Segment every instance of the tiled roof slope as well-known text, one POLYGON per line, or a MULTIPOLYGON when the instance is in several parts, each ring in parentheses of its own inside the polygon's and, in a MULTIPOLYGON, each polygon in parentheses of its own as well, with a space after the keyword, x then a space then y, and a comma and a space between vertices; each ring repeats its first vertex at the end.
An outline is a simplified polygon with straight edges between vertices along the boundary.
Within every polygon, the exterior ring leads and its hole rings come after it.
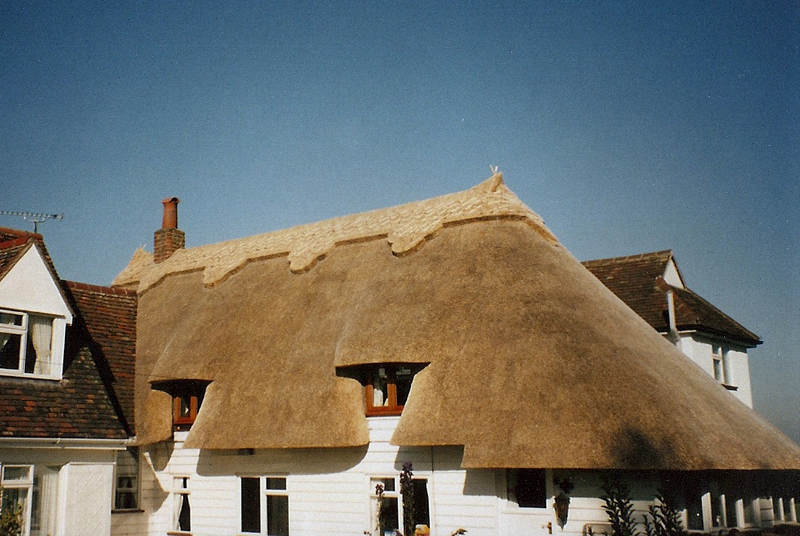
MULTIPOLYGON (((0 376, 0 437, 114 439, 124 439, 133 434, 133 416, 132 389, 134 364, 136 295, 123 290, 60 282, 60 289, 75 314, 72 325, 67 328, 62 381, 0 376)), ((57 274, 40 235, 0 227, 0 278, 6 274, 30 247, 37 247, 57 282, 57 274)))
MULTIPOLYGON (((108 365, 111 374, 110 383, 107 387, 113 401, 118 404, 118 408, 131 435, 134 435, 134 408, 133 403, 135 360, 137 296, 135 292, 117 288, 103 287, 73 282, 64 282, 75 307, 79 314, 78 322, 82 323, 91 338, 99 368, 108 365)), ((80 327, 74 324, 73 329, 80 327)))
POLYGON ((0 437, 112 439, 124 439, 128 436, 117 415, 94 361, 92 353, 87 344, 75 344, 78 348, 70 354, 68 364, 61 382, 0 376, 0 437))
POLYGON ((15 229, 0 227, 0 280, 4 277, 30 245, 35 243, 39 248, 48 266, 56 278, 56 271, 51 258, 44 244, 43 238, 41 234, 28 232, 15 229))
POLYGON ((671 249, 650 253, 588 261, 581 263, 588 269, 607 287, 654 328, 661 333, 669 332, 668 310, 666 292, 668 288, 673 290, 676 309, 676 326, 678 330, 695 330, 722 336, 753 347, 761 342, 760 338, 691 290, 663 284, 661 289, 657 282, 657 278, 664 275, 667 265, 674 260, 671 249))
POLYGON ((697 294, 690 290, 673 287, 676 310, 676 323, 679 330, 694 330, 708 332, 755 346, 762 342, 758 336, 734 320, 697 294))
POLYGON ((25 251, 30 247, 27 240, 16 240, 0 243, 0 280, 2 280, 16 263, 25 251))

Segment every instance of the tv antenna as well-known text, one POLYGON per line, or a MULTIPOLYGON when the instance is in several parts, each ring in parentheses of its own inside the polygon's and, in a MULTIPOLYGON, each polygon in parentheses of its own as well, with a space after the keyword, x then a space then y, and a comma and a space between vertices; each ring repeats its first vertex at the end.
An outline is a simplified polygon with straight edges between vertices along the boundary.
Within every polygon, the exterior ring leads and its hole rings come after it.
POLYGON ((47 214, 27 212, 11 211, 0 211, 0 215, 19 216, 34 223, 34 232, 38 233, 38 224, 51 219, 62 220, 64 216, 63 214, 47 214))

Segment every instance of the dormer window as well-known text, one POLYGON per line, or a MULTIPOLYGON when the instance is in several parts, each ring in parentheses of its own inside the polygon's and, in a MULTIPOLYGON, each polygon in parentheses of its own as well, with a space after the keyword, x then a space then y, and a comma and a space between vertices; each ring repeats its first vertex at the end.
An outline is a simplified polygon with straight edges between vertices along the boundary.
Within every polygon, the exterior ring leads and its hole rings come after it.
POLYGON ((11 375, 25 375, 49 377, 58 376, 57 366, 62 360, 56 359, 53 350, 53 318, 26 312, 7 310, 0 310, 0 374, 11 375))
POLYGON ((428 365, 428 363, 384 363, 380 364, 370 364, 343 366, 336 369, 337 376, 355 379, 364 387, 365 405, 366 416, 388 416, 401 414, 410 394, 413 379, 415 375, 428 365))
POLYGON ((196 419, 204 399, 206 389, 210 382, 206 380, 197 380, 188 379, 184 380, 172 380, 152 383, 152 388, 158 390, 163 391, 172 396, 172 413, 173 429, 176 431, 184 431, 189 430, 196 419))
POLYGON ((366 412, 367 416, 382 415, 400 415, 407 400, 410 391, 413 378, 412 369, 399 365, 387 365, 375 368, 369 371, 368 382, 366 386, 366 412))
POLYGON ((203 400, 204 393, 198 392, 193 393, 189 392, 177 395, 173 398, 173 422, 175 430, 188 430, 196 419, 199 410, 203 400))

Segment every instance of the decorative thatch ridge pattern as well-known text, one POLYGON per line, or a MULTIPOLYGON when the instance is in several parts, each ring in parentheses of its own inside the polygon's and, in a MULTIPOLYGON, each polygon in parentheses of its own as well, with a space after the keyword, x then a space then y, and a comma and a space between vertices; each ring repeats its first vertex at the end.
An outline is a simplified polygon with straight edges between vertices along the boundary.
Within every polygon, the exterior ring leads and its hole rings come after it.
POLYGON ((426 239, 448 225, 474 220, 498 218, 523 218, 551 242, 557 242, 540 217, 523 204, 505 185, 501 173, 495 173, 491 178, 469 190, 385 209, 347 216, 212 245, 178 250, 167 261, 154 265, 152 255, 142 250, 137 251, 128 266, 114 281, 114 286, 131 286, 137 283, 139 292, 144 292, 168 275, 203 270, 203 285, 210 287, 220 284, 250 261, 288 255, 290 269, 294 272, 302 272, 312 267, 316 261, 326 256, 335 246, 371 238, 386 237, 395 255, 402 255, 415 249, 426 239))

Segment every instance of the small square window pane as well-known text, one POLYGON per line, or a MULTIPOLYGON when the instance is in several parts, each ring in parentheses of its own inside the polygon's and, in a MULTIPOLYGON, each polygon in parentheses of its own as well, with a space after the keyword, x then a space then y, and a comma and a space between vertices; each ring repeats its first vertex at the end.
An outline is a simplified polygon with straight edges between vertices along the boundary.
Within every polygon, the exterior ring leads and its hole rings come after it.
POLYGON ((266 486, 267 490, 286 490, 286 478, 280 477, 266 477, 266 486))
POLYGON ((5 466, 3 469, 3 483, 7 484, 11 482, 31 482, 31 472, 32 466, 5 466))
POLYGON ((4 324, 10 326, 22 326, 23 322, 23 315, 19 313, 5 312, 0 312, 0 325, 4 324))

